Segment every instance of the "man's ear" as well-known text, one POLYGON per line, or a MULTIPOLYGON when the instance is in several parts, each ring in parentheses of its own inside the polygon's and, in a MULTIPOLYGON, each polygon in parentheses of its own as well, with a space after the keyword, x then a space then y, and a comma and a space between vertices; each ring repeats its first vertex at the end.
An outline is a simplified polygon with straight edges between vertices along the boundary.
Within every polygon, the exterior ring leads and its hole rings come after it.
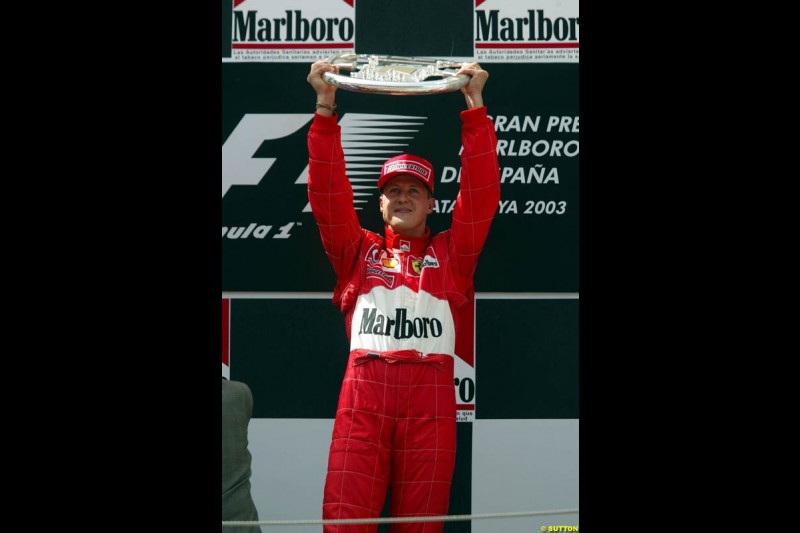
POLYGON ((383 209, 383 197, 382 193, 379 197, 379 209, 382 213, 383 209))
POLYGON ((432 197, 428 199, 428 207, 427 214, 431 214, 433 210, 433 208, 435 204, 435 199, 432 197))

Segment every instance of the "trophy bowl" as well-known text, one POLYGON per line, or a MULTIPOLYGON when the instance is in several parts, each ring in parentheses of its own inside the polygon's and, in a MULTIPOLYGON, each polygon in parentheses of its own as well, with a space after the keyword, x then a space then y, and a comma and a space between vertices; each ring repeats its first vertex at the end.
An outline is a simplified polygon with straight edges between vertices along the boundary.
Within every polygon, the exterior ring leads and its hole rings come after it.
POLYGON ((349 76, 327 72, 322 76, 325 82, 350 91, 403 96, 436 94, 456 91, 468 83, 469 75, 454 75, 461 68, 462 63, 441 59, 345 53, 330 57, 326 61, 339 67, 339 71, 350 71, 349 76))

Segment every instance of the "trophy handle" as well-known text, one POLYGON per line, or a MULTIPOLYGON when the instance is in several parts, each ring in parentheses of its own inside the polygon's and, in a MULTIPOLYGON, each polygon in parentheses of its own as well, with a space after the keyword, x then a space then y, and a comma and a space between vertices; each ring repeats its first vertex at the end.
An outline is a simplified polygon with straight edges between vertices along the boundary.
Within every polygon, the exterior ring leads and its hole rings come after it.
POLYGON ((339 66, 340 70, 361 71, 357 77, 324 72, 323 77, 325 82, 350 91, 394 95, 425 95, 456 91, 469 82, 469 75, 455 75, 461 63, 435 59, 394 56, 376 56, 358 55, 354 53, 345 53, 328 58, 327 62, 339 66), (396 68, 405 69, 407 74, 410 68, 414 76, 415 67, 421 68, 430 76, 441 76, 442 79, 431 81, 391 81, 384 79, 369 79, 378 70, 383 69, 391 77, 391 71, 396 68))

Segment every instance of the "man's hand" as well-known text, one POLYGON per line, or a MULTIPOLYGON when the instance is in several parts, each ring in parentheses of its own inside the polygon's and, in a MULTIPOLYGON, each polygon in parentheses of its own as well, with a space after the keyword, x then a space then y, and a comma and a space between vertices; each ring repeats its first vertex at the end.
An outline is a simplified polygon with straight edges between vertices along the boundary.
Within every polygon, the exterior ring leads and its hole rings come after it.
POLYGON ((468 109, 471 109, 483 106, 482 92, 489 76, 488 72, 482 69, 478 63, 465 63, 455 75, 467 75, 471 78, 468 83, 460 89, 465 96, 468 109))
MULTIPOLYGON (((317 94, 317 98, 316 103, 333 106, 335 102, 335 94, 337 86, 329 84, 323 80, 323 76, 326 72, 339 73, 339 67, 331 64, 324 60, 318 61, 312 64, 307 80, 317 94)), ((326 108, 320 108, 316 111, 323 116, 333 116, 333 111, 326 108)))

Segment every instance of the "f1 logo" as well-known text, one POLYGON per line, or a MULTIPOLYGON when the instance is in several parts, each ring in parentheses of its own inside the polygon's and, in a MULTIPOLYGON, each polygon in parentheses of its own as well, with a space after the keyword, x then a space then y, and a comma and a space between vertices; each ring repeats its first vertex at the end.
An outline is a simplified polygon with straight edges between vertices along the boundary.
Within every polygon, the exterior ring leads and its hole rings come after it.
POLYGON ((222 198, 232 185, 257 185, 277 159, 275 158, 253 158, 253 154, 257 151, 264 141, 278 139, 289 136, 301 129, 313 118, 313 114, 246 114, 235 128, 222 147, 222 198))

